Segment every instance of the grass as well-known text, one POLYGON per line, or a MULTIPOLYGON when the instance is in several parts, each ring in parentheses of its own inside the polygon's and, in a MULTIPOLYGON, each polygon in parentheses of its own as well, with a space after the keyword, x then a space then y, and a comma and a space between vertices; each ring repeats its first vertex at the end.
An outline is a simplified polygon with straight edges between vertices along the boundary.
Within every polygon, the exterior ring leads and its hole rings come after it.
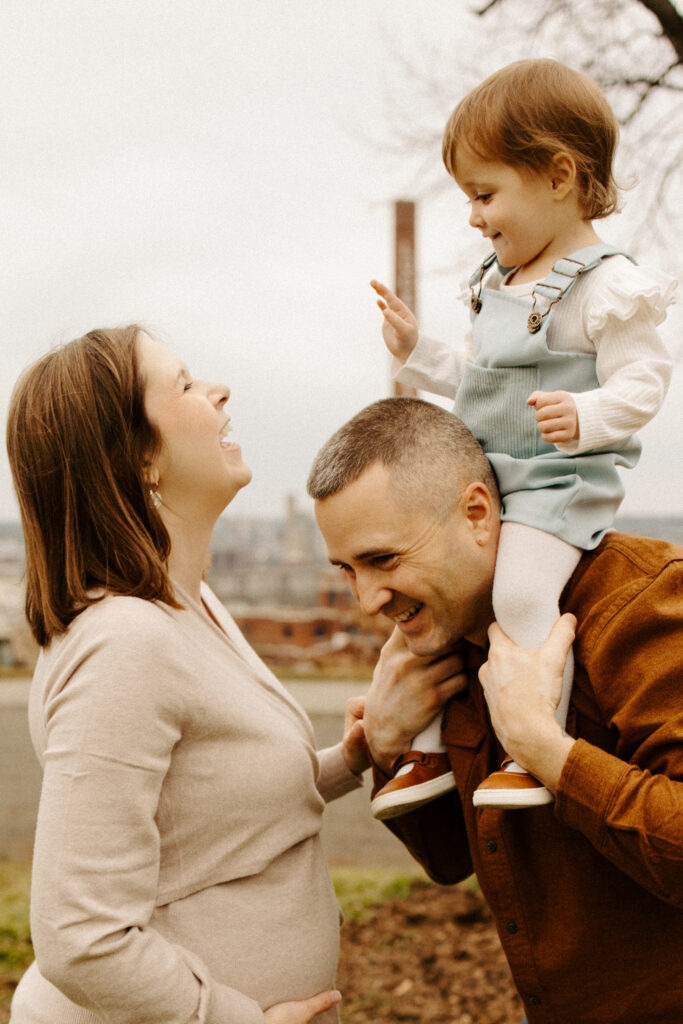
POLYGON ((9 1006, 14 989, 21 976, 33 959, 33 951, 30 937, 29 914, 30 864, 0 859, 0 1024, 4 1024, 9 1018, 9 1006))
POLYGON ((346 868, 332 870, 332 876, 338 900, 346 920, 361 919, 365 916, 367 910, 390 900, 407 898, 416 888, 431 884, 423 873, 399 873, 384 871, 380 869, 368 870, 346 868))
MULTIPOLYGON (((29 927, 30 864, 0 859, 0 1024, 6 1024, 9 1019, 9 1006, 14 989, 21 976, 33 959, 29 927)), ((379 870, 368 870, 348 868, 332 869, 332 876, 336 893, 346 920, 362 919, 370 908, 380 905, 388 900, 407 898, 416 888, 431 884, 422 872, 402 873, 379 870)))
MULTIPOLYGON (((30 864, 0 859, 0 1024, 8 1020, 8 1008, 14 988, 33 958, 29 927, 30 864)), ((406 898, 417 886, 429 884, 424 875, 371 870, 340 868, 332 871, 333 883, 346 920, 362 918, 370 907, 379 905, 387 900, 406 898)))

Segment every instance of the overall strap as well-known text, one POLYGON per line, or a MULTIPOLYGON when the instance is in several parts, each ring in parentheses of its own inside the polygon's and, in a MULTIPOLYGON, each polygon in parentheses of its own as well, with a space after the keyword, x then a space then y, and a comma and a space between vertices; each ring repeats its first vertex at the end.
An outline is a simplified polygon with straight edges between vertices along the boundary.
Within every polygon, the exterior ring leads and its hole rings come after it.
POLYGON ((470 304, 472 312, 476 314, 481 310, 481 293, 485 274, 497 259, 495 250, 485 258, 469 279, 470 299, 470 304))
POLYGON ((527 327, 532 334, 537 332, 553 306, 570 290, 580 275, 597 267, 604 259, 613 255, 623 255, 634 263, 636 262, 633 257, 619 249, 603 243, 598 243, 575 252, 569 257, 560 258, 546 277, 535 285, 532 294, 532 311, 528 318, 527 327), (542 312, 535 309, 538 297, 545 299, 545 308, 542 312))

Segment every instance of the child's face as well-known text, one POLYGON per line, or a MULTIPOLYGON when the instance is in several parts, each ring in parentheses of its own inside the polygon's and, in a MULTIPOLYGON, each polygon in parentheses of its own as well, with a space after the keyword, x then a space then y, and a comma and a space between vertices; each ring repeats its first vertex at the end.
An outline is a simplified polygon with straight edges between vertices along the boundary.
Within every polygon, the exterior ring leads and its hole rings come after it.
POLYGON ((535 175, 506 164, 481 158, 464 144, 457 149, 456 182, 471 202, 470 225, 480 230, 483 237, 490 240, 502 267, 522 267, 530 264, 555 242, 566 228, 565 210, 555 194, 551 171, 535 175))

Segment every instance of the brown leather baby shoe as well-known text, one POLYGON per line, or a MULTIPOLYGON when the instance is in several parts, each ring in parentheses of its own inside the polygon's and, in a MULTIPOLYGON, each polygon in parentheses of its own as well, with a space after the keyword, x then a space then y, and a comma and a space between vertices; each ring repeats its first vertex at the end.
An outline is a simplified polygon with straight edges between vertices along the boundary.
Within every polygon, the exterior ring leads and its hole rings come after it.
POLYGON ((473 793, 473 804, 478 807, 506 809, 520 809, 554 802, 554 796, 540 781, 520 767, 511 759, 505 759, 499 769, 486 778, 473 793))
POLYGON ((413 750, 401 755, 394 760, 392 767, 394 778, 380 789, 371 803, 371 811, 375 818, 383 820, 399 816, 423 805, 455 787, 455 781, 447 755, 443 753, 424 753, 413 750), (407 772, 398 774, 403 766, 411 766, 407 772))

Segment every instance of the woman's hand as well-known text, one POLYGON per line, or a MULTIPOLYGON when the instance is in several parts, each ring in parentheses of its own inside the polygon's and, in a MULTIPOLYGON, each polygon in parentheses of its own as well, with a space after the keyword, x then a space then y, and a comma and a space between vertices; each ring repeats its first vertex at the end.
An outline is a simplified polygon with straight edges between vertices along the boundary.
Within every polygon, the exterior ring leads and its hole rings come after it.
POLYGON ((409 749, 413 737, 425 727, 451 697, 468 686, 467 669, 470 664, 469 657, 462 651, 455 651, 435 659, 424 658, 411 654, 401 633, 397 627, 383 647, 373 675, 373 681, 366 699, 364 716, 365 734, 374 762, 388 774, 393 758, 409 749))
POLYGON ((365 696, 350 697, 346 703, 342 754, 350 771, 357 775, 361 775, 370 765, 370 758, 365 738, 363 718, 365 703, 365 696))
POLYGON ((322 1013, 336 1005, 341 1001, 341 994, 335 990, 320 992, 309 999, 276 1004, 265 1011, 264 1017, 267 1024, 307 1024, 315 1018, 318 1014, 322 1013))
POLYGON ((411 310, 388 287, 375 280, 371 280, 370 285, 380 297, 376 302, 383 315, 382 335, 387 348, 395 358, 404 363, 412 352, 417 342, 418 334, 417 320, 411 310))

